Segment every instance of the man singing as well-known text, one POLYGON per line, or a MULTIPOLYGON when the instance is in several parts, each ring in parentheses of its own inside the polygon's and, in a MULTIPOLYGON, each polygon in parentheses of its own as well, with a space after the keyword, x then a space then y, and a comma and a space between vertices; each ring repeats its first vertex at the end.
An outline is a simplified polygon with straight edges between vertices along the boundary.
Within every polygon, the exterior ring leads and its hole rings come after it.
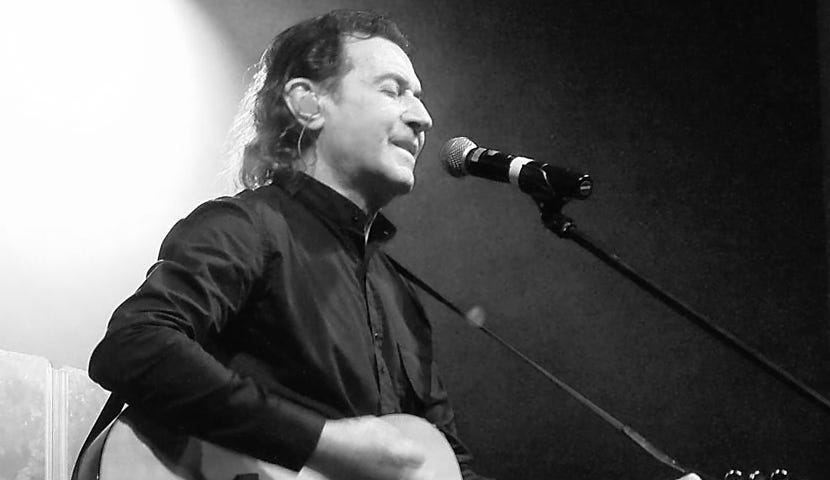
POLYGON ((332 479, 428 479, 422 448, 378 416, 401 411, 427 419, 443 432, 455 452, 465 479, 479 478, 469 467, 470 455, 457 439, 452 410, 434 364, 430 325, 409 284, 400 277, 381 247, 396 231, 379 211, 397 196, 408 193, 414 185, 413 169, 433 121, 421 100, 421 85, 408 56, 408 43, 395 24, 379 15, 355 11, 335 11, 291 27, 277 36, 264 54, 237 122, 241 182, 247 188, 235 196, 207 202, 173 227, 161 246, 159 258, 138 290, 114 312, 105 336, 90 357, 89 375, 145 415, 207 441, 295 470, 305 465, 332 479))

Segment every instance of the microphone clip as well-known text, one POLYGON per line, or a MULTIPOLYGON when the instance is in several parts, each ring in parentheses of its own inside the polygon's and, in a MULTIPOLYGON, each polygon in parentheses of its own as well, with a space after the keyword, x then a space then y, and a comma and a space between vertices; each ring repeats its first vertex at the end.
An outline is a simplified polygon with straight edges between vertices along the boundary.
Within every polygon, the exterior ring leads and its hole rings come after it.
POLYGON ((547 163, 542 163, 535 161, 526 162, 518 175, 517 182, 520 189, 534 197, 548 198, 553 197, 565 202, 572 199, 583 200, 589 197, 593 189, 593 180, 589 174, 581 173, 547 163))
POLYGON ((576 227, 574 221, 569 217, 563 214, 561 210, 570 198, 555 195, 531 194, 539 209, 542 222, 547 228, 558 236, 562 238, 568 237, 571 229, 576 227))
POLYGON ((543 164, 531 161, 532 168, 523 168, 518 178, 519 188, 530 196, 538 206, 543 224, 559 237, 567 237, 570 229, 575 227, 573 220, 562 213, 562 208, 572 199, 585 199, 590 195, 593 185, 591 177, 586 174, 580 177, 578 182, 573 181, 574 173, 549 164, 543 164), (568 183, 557 182, 557 179, 572 178, 568 183))

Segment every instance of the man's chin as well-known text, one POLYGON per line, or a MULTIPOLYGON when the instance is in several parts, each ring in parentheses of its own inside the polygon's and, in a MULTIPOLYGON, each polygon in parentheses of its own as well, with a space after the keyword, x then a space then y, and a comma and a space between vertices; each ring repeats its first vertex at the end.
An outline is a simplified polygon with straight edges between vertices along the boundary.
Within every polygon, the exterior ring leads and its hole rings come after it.
POLYGON ((415 180, 413 173, 398 172, 394 175, 390 175, 388 174, 376 176, 370 181, 363 185, 367 186, 371 185, 370 189, 367 193, 372 200, 370 203, 375 204, 377 208, 381 208, 387 205, 396 198, 408 194, 414 188, 415 180))
POLYGON ((409 193, 413 190, 415 182, 413 177, 409 181, 402 181, 396 182, 394 188, 390 188, 390 193, 392 197, 396 197, 405 195, 409 193))
POLYGON ((407 165, 408 166, 401 166, 392 171, 387 174, 387 182, 388 180, 390 190, 394 191, 396 195, 400 195, 408 193, 414 188, 415 178, 413 168, 407 165))
POLYGON ((406 177, 401 181, 401 187, 404 194, 408 193, 412 191, 415 185, 415 179, 414 172, 410 171, 406 177))

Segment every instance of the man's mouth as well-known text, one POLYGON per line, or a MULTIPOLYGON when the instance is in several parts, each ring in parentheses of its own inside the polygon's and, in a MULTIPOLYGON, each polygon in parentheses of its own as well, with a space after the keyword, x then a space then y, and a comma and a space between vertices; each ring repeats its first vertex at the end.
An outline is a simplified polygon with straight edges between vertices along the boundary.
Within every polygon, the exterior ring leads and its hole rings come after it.
POLYGON ((408 142, 394 142, 394 145, 407 151, 414 157, 416 157, 418 152, 418 146, 416 143, 408 142))

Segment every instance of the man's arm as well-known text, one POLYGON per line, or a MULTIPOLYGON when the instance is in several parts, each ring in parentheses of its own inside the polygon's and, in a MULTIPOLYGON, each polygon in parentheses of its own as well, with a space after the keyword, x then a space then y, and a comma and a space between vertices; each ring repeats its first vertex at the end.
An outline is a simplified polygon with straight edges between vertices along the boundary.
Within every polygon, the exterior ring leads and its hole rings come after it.
POLYGON ((254 218, 246 209, 232 201, 214 201, 204 205, 174 227, 161 246, 160 259, 139 289, 114 312, 105 336, 93 352, 89 367, 90 376, 104 387, 121 395, 130 404, 157 418, 211 442, 295 469, 303 465, 315 448, 325 420, 314 412, 264 390, 249 379, 240 377, 218 361, 202 347, 211 335, 221 331, 229 319, 238 314, 264 268, 263 243, 254 218))
POLYGON ((297 471, 307 465, 334 480, 430 480, 429 473, 418 468, 423 462, 423 451, 386 423, 375 417, 335 420, 326 420, 318 414, 262 388, 250 379, 241 377, 218 361, 205 347, 241 310, 265 268, 264 244, 255 219, 247 209, 231 200, 208 202, 175 226, 163 243, 157 263, 139 289, 114 312, 105 336, 93 352, 89 367, 90 376, 107 389, 116 392, 130 404, 160 421, 215 444, 297 471))

